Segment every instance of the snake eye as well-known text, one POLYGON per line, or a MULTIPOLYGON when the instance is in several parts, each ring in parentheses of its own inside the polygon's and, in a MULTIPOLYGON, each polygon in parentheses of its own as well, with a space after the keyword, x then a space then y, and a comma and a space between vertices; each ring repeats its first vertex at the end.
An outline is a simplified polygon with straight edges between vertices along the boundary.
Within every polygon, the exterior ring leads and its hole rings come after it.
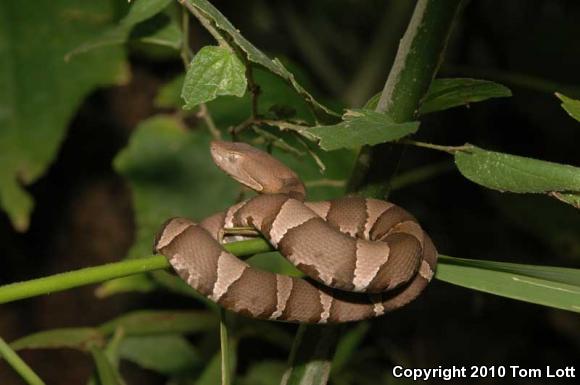
POLYGON ((228 162, 233 163, 235 163, 236 162, 238 158, 237 154, 228 154, 226 158, 228 162))

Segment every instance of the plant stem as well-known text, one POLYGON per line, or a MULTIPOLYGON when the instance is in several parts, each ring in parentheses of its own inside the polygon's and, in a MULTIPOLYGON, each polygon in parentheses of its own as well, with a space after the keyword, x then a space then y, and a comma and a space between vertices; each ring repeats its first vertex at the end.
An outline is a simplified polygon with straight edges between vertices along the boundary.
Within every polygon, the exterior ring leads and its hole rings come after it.
POLYGON ((474 147, 472 145, 452 146, 448 146, 440 145, 412 140, 408 139, 402 139, 399 143, 412 145, 418 147, 426 148, 444 152, 451 154, 455 154, 456 152, 463 151, 468 151, 474 147))
POLYGON ((231 375, 230 358, 230 350, 229 343, 228 330, 226 322, 226 314, 224 309, 220 307, 220 341, 221 363, 221 385, 230 385, 231 381, 230 379, 231 375))
POLYGON ((0 357, 4 359, 29 385, 43 385, 45 384, 21 358, 17 355, 15 351, 11 349, 9 345, 0 337, 0 357))
MULTIPOLYGON (((454 20, 461 7, 462 0, 418 0, 409 25, 401 41, 392 67, 377 105, 376 111, 387 113, 397 122, 413 121, 421 100, 428 90, 442 60, 454 20)), ((388 192, 390 180, 397 170, 403 148, 388 144, 371 147, 366 146, 361 149, 348 186, 349 191, 384 199, 388 192)))
MULTIPOLYGON (((46 277, 11 284, 0 287, 0 304, 51 293, 91 284, 97 283, 134 274, 168 268, 170 266, 166 258, 160 255, 141 258, 133 259, 92 267, 85 268, 74 271, 62 273, 46 277)), ((271 246, 262 238, 224 244, 224 248, 236 256, 241 257, 272 250, 271 246)))

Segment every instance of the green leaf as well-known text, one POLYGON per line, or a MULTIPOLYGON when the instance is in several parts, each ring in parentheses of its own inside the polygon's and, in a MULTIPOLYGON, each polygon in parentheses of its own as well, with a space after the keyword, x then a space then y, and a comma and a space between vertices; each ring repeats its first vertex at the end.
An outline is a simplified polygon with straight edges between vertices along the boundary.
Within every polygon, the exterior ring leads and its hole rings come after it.
POLYGON ((113 14, 111 2, 95 1, 81 2, 74 0, 39 0, 34 2, 24 1, 0 1, 0 58, 0 116, 0 205, 7 213, 16 230, 25 231, 28 227, 33 200, 23 187, 33 183, 42 175, 53 160, 63 139, 68 124, 84 98, 96 87, 121 83, 128 77, 121 49, 109 49, 96 52, 66 64, 63 59, 65 53, 82 42, 102 32, 110 22, 113 14))
POLYGON ((129 336, 159 334, 189 334, 209 331, 217 328, 218 322, 217 318, 213 313, 206 311, 163 311, 146 310, 132 312, 105 323, 98 328, 103 334, 111 334, 118 328, 122 328, 125 334, 129 336))
POLYGON ((223 173, 213 164, 209 151, 210 135, 205 131, 187 131, 177 119, 169 116, 156 116, 141 123, 131 138, 129 146, 119 153, 114 162, 115 169, 128 180, 132 193, 137 228, 136 241, 128 254, 133 257, 149 254, 156 233, 164 221, 171 217, 180 216, 200 220, 227 207, 234 202, 238 189, 237 184, 223 173))
POLYGON ((549 195, 580 210, 580 193, 567 193, 555 192, 551 192, 549 195))
POLYGON ((242 97, 246 91, 247 81, 245 74, 246 69, 244 65, 231 49, 222 47, 214 46, 205 46, 194 57, 190 65, 185 78, 181 95, 186 102, 185 109, 190 109, 199 104, 210 101, 221 95, 231 95, 242 97))
POLYGON ((571 117, 580 122, 580 100, 576 100, 559 93, 554 94, 559 98, 562 102, 561 106, 571 117))
POLYGON ((91 352, 92 356, 95 363, 95 368, 97 376, 97 383, 100 385, 123 385, 124 383, 119 373, 112 363, 111 363, 106 355, 103 350, 95 346, 91 346, 91 352))
POLYGON ((440 254, 436 275, 439 280, 480 291, 519 300, 576 312, 580 312, 580 269, 529 265, 490 261, 453 258, 440 254))
POLYGON ((184 337, 176 335, 163 335, 161 336, 145 336, 125 338, 122 342, 119 349, 120 357, 133 362, 144 368, 165 374, 173 374, 185 372, 201 365, 202 363, 199 353, 188 342, 184 337))
POLYGON ((501 191, 507 191, 521 193, 576 192, 580 192, 580 168, 536 159, 489 151, 473 146, 469 146, 466 151, 459 151, 455 153, 455 163, 461 173, 468 179, 485 187, 501 191))
POLYGON ((321 148, 328 151, 344 148, 355 148, 364 145, 373 145, 396 140, 413 133, 419 128, 419 122, 395 123, 388 115, 370 110, 348 110, 343 117, 344 121, 336 125, 326 126, 318 126, 307 129, 303 134, 304 136, 317 139, 321 148))
POLYGON ((94 39, 84 42, 66 55, 66 59, 70 60, 73 56, 93 50, 97 48, 114 45, 124 44, 128 39, 131 31, 136 25, 158 14, 170 4, 173 0, 136 0, 130 8, 126 16, 115 26, 110 28, 94 39))
POLYGON ((506 97, 512 96, 511 92, 507 87, 491 81, 477 79, 463 78, 450 78, 448 79, 435 79, 432 83, 428 92, 419 109, 419 114, 422 115, 433 112, 440 111, 463 105, 468 105, 471 103, 483 101, 491 98, 506 97))
POLYGON ((11 347, 16 350, 25 349, 53 349, 68 348, 85 351, 88 351, 90 347, 95 345, 100 346, 104 345, 105 336, 97 329, 93 328, 63 328, 44 331, 32 334, 21 338, 11 343, 11 347))
MULTIPOLYGON (((253 72, 254 81, 260 88, 258 111, 260 115, 267 116, 271 114, 271 110, 282 107, 293 110, 296 114, 292 117, 309 122, 313 121, 311 112, 304 100, 278 76, 261 68, 255 68, 253 72)), ((246 93, 243 97, 223 96, 207 103, 208 107, 217 126, 223 128, 236 125, 247 118, 248 113, 251 109, 252 102, 250 93, 246 93)), ((161 87, 155 99, 155 106, 162 108, 181 108, 183 101, 181 94, 185 75, 176 77, 161 87)), ((294 68, 295 72, 300 70, 294 68)))
POLYGON ((314 99, 296 80, 294 75, 277 59, 272 60, 241 35, 239 31, 225 17, 222 13, 206 0, 184 0, 186 5, 195 11, 195 16, 210 24, 214 24, 218 31, 226 41, 230 41, 239 49, 244 52, 248 61, 259 64, 288 82, 304 99, 310 106, 318 119, 323 122, 333 122, 337 120, 338 115, 314 99))
POLYGON ((99 298, 104 298, 122 293, 133 292, 147 293, 155 290, 159 286, 146 274, 135 274, 133 275, 111 280, 106 282, 98 287, 95 291, 95 295, 99 298))

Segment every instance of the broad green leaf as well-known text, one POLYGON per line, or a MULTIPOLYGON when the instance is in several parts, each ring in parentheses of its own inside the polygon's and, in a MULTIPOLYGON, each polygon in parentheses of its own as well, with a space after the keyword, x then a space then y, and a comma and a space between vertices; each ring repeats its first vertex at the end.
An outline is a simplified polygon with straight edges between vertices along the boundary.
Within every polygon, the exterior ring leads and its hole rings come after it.
POLYGON ((540 266, 510 263, 456 258, 440 255, 436 273, 436 277, 440 280, 461 286, 497 295, 547 306, 563 309, 580 313, 580 269, 576 269, 546 266, 540 266))
POLYGON ((112 21, 113 11, 110 1, 39 0, 34 2, 26 1, 0 1, 0 58, 0 116, 0 201, 0 205, 8 214, 14 227, 22 232, 28 228, 33 201, 23 187, 33 183, 42 175, 53 160, 65 134, 67 126, 83 99, 96 87, 121 83, 128 77, 121 49, 116 48, 99 51, 67 63, 63 59, 67 52, 84 41, 102 33, 112 21))
POLYGON ((108 281, 98 287, 95 291, 95 295, 99 298, 104 298, 121 293, 134 292, 147 293, 155 290, 159 286, 146 274, 135 274, 133 275, 108 281))
POLYGON ((158 14, 170 4, 173 0, 136 0, 130 8, 127 14, 116 26, 112 27, 105 31, 99 36, 91 40, 86 41, 67 54, 67 60, 76 55, 90 51, 94 49, 107 46, 123 44, 128 40, 131 30, 138 24, 158 14))
MULTIPOLYGON (((272 115, 272 110, 281 109, 292 110, 295 114, 291 117, 312 122, 312 114, 304 100, 285 83, 281 78, 262 68, 256 68, 253 72, 254 81, 260 88, 260 93, 258 107, 259 114, 265 117, 272 115)), ((243 97, 223 96, 207 103, 209 109, 216 124, 219 128, 225 128, 236 125, 247 118, 251 110, 252 98, 248 91, 243 97)), ((176 77, 162 87, 156 97, 155 106, 162 108, 181 108, 183 101, 181 94, 185 75, 176 77)), ((293 68, 295 72, 300 70, 297 68, 293 68)))
POLYGON ((316 325, 308 325, 304 324, 299 327, 289 361, 289 365, 285 372, 280 385, 326 385, 328 381, 333 353, 339 337, 339 325, 326 325, 323 327, 316 325))
POLYGON ((219 33, 223 36, 224 40, 231 41, 244 53, 249 61, 261 65, 273 73, 279 76, 290 84, 304 99, 311 107, 319 120, 326 123, 338 120, 338 115, 315 100, 313 96, 306 91, 296 80, 294 75, 277 59, 272 60, 241 35, 241 34, 225 17, 222 13, 206 0, 184 0, 186 6, 193 8, 196 12, 196 16, 215 24, 219 33))
POLYGON ((571 117, 580 122, 580 100, 575 100, 557 92, 556 95, 562 102, 561 106, 571 117))
POLYGON ((468 105, 471 103, 478 102, 493 98, 513 96, 511 92, 507 87, 491 81, 477 79, 463 78, 450 78, 448 79, 435 79, 432 84, 425 98, 422 102, 419 109, 419 114, 422 115, 433 112, 440 111, 463 105, 468 105))
POLYGON ((189 334, 193 333, 206 332, 217 328, 218 320, 212 312, 195 310, 189 311, 176 311, 168 310, 164 311, 144 310, 126 314, 116 319, 106 322, 98 328, 103 334, 111 334, 118 328, 122 328, 125 334, 129 336, 141 335, 164 334, 189 334))
POLYGON ((232 50, 228 48, 216 46, 204 46, 193 58, 186 75, 181 95, 186 102, 185 109, 190 109, 199 104, 210 101, 221 95, 230 95, 242 97, 246 91, 247 81, 245 74, 245 66, 232 50))
POLYGON ((11 343, 12 348, 16 350, 25 349, 53 349, 68 348, 86 351, 92 346, 96 345, 99 346, 104 345, 105 336, 97 329, 93 328, 63 328, 44 331, 32 334, 21 338, 11 343))
POLYGON ((355 148, 364 145, 373 145, 396 140, 413 133, 419 128, 419 122, 395 123, 388 115, 370 110, 348 110, 343 117, 343 122, 329 126, 318 126, 307 129, 302 134, 307 137, 317 139, 321 148, 328 151, 344 148, 355 148))
POLYGON ((136 242, 128 254, 133 257, 146 255, 150 252, 155 234, 164 221, 171 217, 180 216, 200 220, 231 205, 237 195, 238 188, 236 183, 219 170, 213 163, 209 151, 210 136, 206 131, 187 131, 176 118, 168 116, 156 116, 141 123, 131 138, 128 147, 119 153, 114 162, 115 169, 128 180, 132 192, 137 226, 136 242))
POLYGON ((103 350, 95 346, 91 346, 91 353, 95 364, 96 376, 98 385, 124 385, 124 382, 121 377, 120 374, 114 366, 109 360, 103 350))
POLYGON ((485 187, 501 191, 507 191, 521 193, 580 192, 580 168, 572 166, 502 153, 489 151, 474 146, 470 146, 464 151, 455 152, 455 163, 461 173, 468 179, 485 187))
POLYGON ((172 374, 185 372, 202 365, 201 357, 191 344, 183 337, 178 335, 162 335, 160 336, 151 336, 129 337, 124 339, 121 344, 119 349, 120 357, 133 362, 144 368, 165 374, 172 374))

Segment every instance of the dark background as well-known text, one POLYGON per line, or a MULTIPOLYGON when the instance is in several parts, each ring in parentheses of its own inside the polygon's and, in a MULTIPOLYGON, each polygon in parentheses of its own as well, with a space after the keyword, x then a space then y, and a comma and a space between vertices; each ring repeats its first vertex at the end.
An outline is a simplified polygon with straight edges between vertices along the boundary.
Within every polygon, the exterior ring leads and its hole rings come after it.
MULTIPOLYGON (((568 117, 552 93, 560 90, 573 97, 580 97, 580 4, 576 1, 482 1, 470 1, 454 31, 440 76, 466 76, 494 80, 509 87, 515 95, 428 116, 416 140, 456 146, 468 142, 489 149, 580 166, 580 124, 568 117)), ((4 213, 0 213, 1 283, 7 283, 121 259, 132 243, 134 229, 130 192, 123 179, 112 170, 111 160, 126 143, 137 123, 155 112, 151 102, 160 84, 183 70, 178 57, 154 58, 133 49, 130 60, 132 77, 128 85, 95 91, 83 104, 72 122, 57 159, 43 178, 29 188, 36 202, 28 233, 15 233, 4 213)), ((360 351, 360 358, 351 363, 352 384, 358 384, 357 372, 383 383, 385 369, 400 361, 413 368, 458 365, 518 365, 531 368, 558 367, 580 364, 580 319, 577 314, 489 295, 434 281, 419 299, 406 308, 373 321, 360 351)), ((297 64, 310 80, 314 93, 328 100, 357 107, 381 89, 414 2, 335 0, 308 2, 249 0, 213 2, 252 42, 269 54, 284 57, 297 64)), ((576 209, 545 197, 505 194, 489 191, 464 179, 454 169, 438 177, 394 192, 391 199, 420 217, 442 253, 453 256, 580 268, 580 218, 576 209)), ((43 329, 96 325, 131 309, 187 306, 188 302, 158 294, 145 296, 128 294, 97 301, 92 286, 1 306, 0 333, 8 341, 43 329)), ((28 351, 21 354, 49 384, 83 384, 93 367, 89 356, 66 350, 60 351, 28 351)), ((259 342, 240 345, 240 373, 252 362, 268 357, 284 358, 288 353, 259 342)), ((401 170, 448 159, 445 154, 407 147, 402 159, 401 170)), ((130 364, 123 364, 123 372, 130 384, 163 384, 163 378, 130 364)), ((198 48, 212 41, 194 20, 191 43, 198 48)), ((22 383, 0 362, 0 385, 22 383)), ((472 383, 531 383, 525 379, 487 379, 472 383)), ((534 383, 557 383, 547 379, 535 379, 534 383)))

